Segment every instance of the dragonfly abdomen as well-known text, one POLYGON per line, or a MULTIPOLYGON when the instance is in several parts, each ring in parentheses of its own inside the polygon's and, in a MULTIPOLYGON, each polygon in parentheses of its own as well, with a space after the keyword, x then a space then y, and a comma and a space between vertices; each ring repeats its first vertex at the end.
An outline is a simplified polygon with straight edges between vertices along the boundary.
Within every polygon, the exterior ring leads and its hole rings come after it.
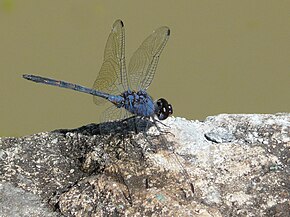
POLYGON ((38 83, 40 83, 55 86, 68 89, 74 90, 85 93, 100 97, 107 99, 109 98, 110 94, 105 93, 89 88, 79 85, 64 81, 58 80, 53 79, 39 76, 33 75, 28 75, 27 74, 23 75, 23 79, 24 78, 31 81, 38 83))

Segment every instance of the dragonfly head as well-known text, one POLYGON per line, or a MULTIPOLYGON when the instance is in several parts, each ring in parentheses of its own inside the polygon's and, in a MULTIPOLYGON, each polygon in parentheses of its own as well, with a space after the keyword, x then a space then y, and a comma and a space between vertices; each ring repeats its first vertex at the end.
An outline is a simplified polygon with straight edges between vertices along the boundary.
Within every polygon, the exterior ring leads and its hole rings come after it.
POLYGON ((154 102, 155 105, 154 107, 155 113, 156 117, 157 116, 159 120, 164 120, 169 116, 172 114, 173 114, 173 110, 172 105, 167 102, 168 101, 163 98, 161 98, 154 102))

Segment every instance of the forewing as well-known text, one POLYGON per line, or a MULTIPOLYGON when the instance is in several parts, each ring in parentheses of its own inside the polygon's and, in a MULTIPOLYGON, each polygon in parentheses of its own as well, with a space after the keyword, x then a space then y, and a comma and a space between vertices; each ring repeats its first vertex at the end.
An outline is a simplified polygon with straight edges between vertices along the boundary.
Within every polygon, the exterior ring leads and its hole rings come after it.
MULTIPOLYGON (((93 85, 93 89, 104 92, 112 94, 119 94, 128 88, 128 84, 126 71, 125 54, 125 34, 124 25, 121 20, 117 20, 113 25, 113 27, 109 36, 105 47, 103 64, 102 65, 98 76, 93 85)), ((100 97, 94 96, 94 103, 98 105, 106 101, 100 97)))
POLYGON ((131 59, 128 68, 128 76, 130 83, 130 87, 134 90, 138 90, 142 89, 144 90, 148 88, 152 81, 156 70, 160 55, 168 40, 169 39, 170 31, 168 27, 161 27, 156 30, 147 38, 144 41, 138 49, 136 50, 131 59))

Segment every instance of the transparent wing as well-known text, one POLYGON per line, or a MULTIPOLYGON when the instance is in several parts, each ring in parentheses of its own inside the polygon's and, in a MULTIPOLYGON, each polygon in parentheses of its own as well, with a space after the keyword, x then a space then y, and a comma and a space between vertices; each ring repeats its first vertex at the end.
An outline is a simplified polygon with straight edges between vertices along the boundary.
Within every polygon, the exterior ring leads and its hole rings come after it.
POLYGON ((151 83, 153 79, 156 70, 160 55, 168 40, 169 39, 170 31, 168 27, 161 27, 156 30, 147 38, 144 41, 141 45, 135 52, 132 57, 129 64, 128 71, 128 76, 130 83, 130 87, 134 90, 139 90, 141 89, 146 90, 151 83))
MULTIPOLYGON (((103 64, 102 65, 98 76, 93 85, 93 89, 104 92, 112 94, 118 94, 122 92, 128 88, 128 84, 126 71, 125 54, 125 31, 123 22, 121 20, 117 20, 113 25, 111 32, 109 36, 105 47, 103 64)), ((103 99, 95 96, 94 97, 94 103, 98 105, 107 101, 103 99)))
POLYGON ((103 112, 101 116, 101 123, 110 121, 115 120, 113 121, 120 120, 127 118, 131 116, 133 116, 133 114, 132 114, 123 108, 118 108, 114 105, 112 105, 103 112))

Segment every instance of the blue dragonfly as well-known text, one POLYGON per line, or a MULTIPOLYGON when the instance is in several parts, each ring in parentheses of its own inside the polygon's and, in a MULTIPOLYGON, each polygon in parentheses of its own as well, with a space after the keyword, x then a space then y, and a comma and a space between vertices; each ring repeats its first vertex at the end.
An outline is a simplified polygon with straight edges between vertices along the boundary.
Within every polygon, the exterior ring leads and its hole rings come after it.
POLYGON ((24 74, 23 78, 39 83, 61 87, 93 95, 93 101, 97 106, 109 101, 114 105, 105 111, 104 120, 122 119, 132 116, 136 116, 147 119, 153 118, 153 120, 164 120, 173 113, 172 106, 165 99, 161 98, 155 101, 146 92, 153 79, 156 70, 160 55, 166 44, 170 35, 170 29, 164 26, 157 29, 148 37, 144 41, 138 49, 134 53, 126 70, 125 51, 125 29, 122 20, 116 20, 108 37, 104 53, 104 60, 97 78, 94 83, 93 88, 89 88, 79 85, 63 81, 34 75, 24 74))

